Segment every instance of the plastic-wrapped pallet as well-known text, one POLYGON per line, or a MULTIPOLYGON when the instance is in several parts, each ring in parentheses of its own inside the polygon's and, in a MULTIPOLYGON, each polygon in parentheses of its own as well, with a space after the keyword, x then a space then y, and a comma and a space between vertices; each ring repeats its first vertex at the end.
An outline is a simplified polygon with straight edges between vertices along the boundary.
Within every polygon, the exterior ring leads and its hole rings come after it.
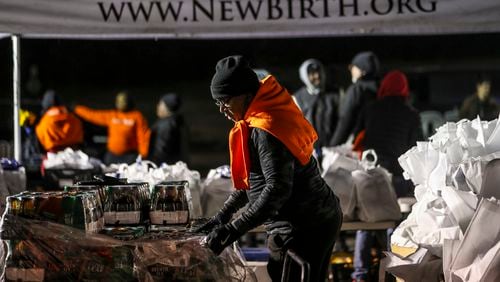
POLYGON ((244 266, 241 259, 232 248, 226 248, 222 254, 217 256, 201 245, 203 237, 183 232, 162 234, 130 241, 120 241, 104 235, 88 234, 80 230, 67 226, 51 222, 27 219, 7 214, 1 228, 2 246, 7 259, 0 261, 1 277, 2 281, 104 281, 108 282, 129 281, 256 281, 252 272, 244 266))

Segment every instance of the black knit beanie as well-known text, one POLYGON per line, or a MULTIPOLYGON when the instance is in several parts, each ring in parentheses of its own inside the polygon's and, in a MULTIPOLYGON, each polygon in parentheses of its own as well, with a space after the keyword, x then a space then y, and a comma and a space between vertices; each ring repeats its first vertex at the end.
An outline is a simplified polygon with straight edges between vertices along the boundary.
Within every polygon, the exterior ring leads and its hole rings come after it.
POLYGON ((215 68, 216 72, 212 79, 210 88, 213 99, 222 99, 242 95, 248 93, 255 94, 257 91, 260 85, 259 81, 255 72, 251 69, 247 60, 241 56, 230 56, 219 60, 215 68))
POLYGON ((181 100, 179 96, 175 93, 167 93, 161 97, 161 99, 170 110, 170 111, 175 112, 180 108, 181 104, 181 100))

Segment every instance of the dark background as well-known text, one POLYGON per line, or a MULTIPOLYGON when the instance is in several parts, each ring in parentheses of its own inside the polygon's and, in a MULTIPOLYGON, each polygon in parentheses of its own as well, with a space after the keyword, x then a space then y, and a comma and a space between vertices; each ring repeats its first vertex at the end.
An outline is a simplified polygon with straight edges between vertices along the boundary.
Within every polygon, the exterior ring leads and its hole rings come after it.
MULTIPOLYGON (((21 39, 22 101, 23 107, 38 111, 39 100, 45 89, 51 88, 56 90, 68 105, 82 104, 102 109, 113 107, 116 91, 127 88, 136 99, 137 105, 151 124, 155 121, 155 106, 159 97, 165 92, 177 92, 183 97, 184 103, 183 111, 190 125, 191 168, 199 170, 204 176, 208 169, 228 163, 227 144, 227 133, 231 125, 218 111, 210 97, 209 86, 217 60, 227 55, 242 54, 248 57, 255 68, 266 69, 276 76, 280 82, 292 92, 302 86, 298 73, 299 66, 307 58, 318 58, 327 67, 328 85, 346 89, 350 82, 347 66, 354 55, 361 51, 372 50, 379 56, 384 72, 396 68, 408 73, 414 106, 421 111, 433 110, 444 112, 459 106, 463 99, 474 92, 477 76, 481 73, 488 73, 492 78, 492 94, 500 97, 500 34, 469 34, 471 35, 346 37, 233 40, 120 40, 113 41, 93 40, 63 40, 21 39), (37 93, 30 93, 25 86, 29 78, 30 65, 38 65, 41 90, 37 93)), ((12 140, 12 54, 11 39, 0 39, 0 139, 12 140)), ((103 129, 88 127, 88 134, 106 134, 103 129)), ((103 152, 102 144, 95 153, 103 152)))

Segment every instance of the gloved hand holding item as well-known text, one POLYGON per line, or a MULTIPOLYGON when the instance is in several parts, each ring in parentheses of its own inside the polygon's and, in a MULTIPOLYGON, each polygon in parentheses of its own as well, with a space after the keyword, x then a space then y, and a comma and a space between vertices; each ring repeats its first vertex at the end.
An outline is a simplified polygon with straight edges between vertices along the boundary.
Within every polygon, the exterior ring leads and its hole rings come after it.
POLYGON ((217 256, 228 246, 238 239, 242 235, 230 224, 226 224, 219 227, 214 230, 207 236, 206 241, 207 247, 211 249, 217 256))
POLYGON ((212 230, 218 226, 226 224, 230 221, 234 213, 244 206, 248 201, 245 190, 238 190, 233 192, 225 202, 223 206, 218 213, 214 216, 207 222, 193 231, 195 233, 208 233, 212 232, 212 230))
POLYGON ((229 221, 232 217, 232 214, 228 214, 221 211, 211 218, 205 223, 193 231, 195 233, 205 233, 207 234, 211 232, 218 226, 223 225, 229 222, 229 221))

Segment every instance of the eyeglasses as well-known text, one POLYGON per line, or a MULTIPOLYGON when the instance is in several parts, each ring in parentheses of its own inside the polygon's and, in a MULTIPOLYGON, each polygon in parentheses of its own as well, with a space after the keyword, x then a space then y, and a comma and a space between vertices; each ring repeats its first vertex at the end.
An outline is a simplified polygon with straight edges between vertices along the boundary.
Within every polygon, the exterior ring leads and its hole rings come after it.
POLYGON ((227 97, 229 98, 221 99, 215 99, 215 102, 216 106, 220 108, 221 107, 227 108, 228 106, 228 102, 230 101, 231 97, 227 97))

